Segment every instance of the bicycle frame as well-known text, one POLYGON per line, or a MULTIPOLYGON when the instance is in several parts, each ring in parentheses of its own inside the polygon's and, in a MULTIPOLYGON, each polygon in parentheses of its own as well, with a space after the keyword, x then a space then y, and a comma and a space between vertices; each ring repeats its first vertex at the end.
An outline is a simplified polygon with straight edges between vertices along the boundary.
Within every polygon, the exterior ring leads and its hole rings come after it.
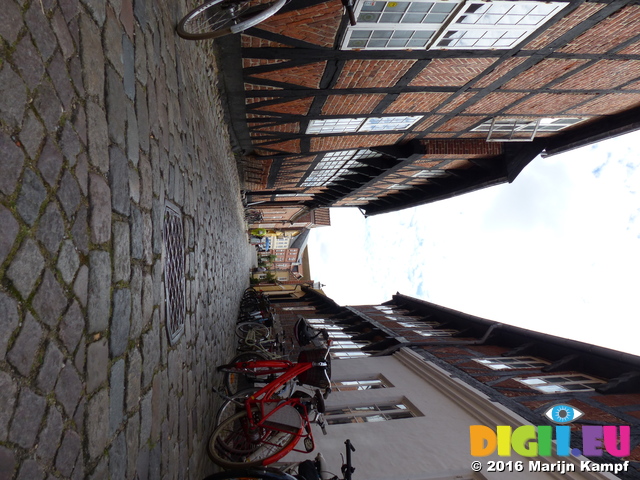
MULTIPOLYGON (((316 366, 325 366, 327 362, 310 362, 294 363, 284 360, 263 360, 265 361, 242 362, 235 365, 239 368, 252 368, 264 370, 266 374, 274 374, 283 373, 245 400, 245 407, 247 411, 248 431, 252 429, 259 429, 280 411, 289 406, 297 409, 303 423, 295 434, 296 440, 291 442, 290 446, 284 449, 275 456, 269 458, 269 463, 276 461, 292 451, 307 453, 316 448, 306 406, 299 398, 291 398, 284 400, 275 397, 276 393, 288 382, 304 372, 316 366), (296 449, 295 447, 302 438, 305 438, 305 450, 296 449), (257 423, 252 414, 254 407, 258 407, 260 414, 257 423), (275 403, 275 408, 269 408, 275 403)), ((268 427, 272 430, 286 432, 281 430, 271 425, 268 427)))

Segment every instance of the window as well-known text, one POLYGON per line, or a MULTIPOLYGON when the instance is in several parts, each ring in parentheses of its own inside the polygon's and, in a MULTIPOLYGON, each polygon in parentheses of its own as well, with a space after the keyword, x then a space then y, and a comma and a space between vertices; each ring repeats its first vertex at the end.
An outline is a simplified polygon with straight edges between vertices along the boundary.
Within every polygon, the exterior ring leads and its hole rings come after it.
POLYGON ((434 329, 430 330, 415 330, 415 332, 423 336, 428 337, 440 337, 451 336, 459 332, 457 330, 449 329, 434 329))
POLYGON ((523 356, 517 356, 513 357, 493 357, 478 359, 474 359, 475 361, 484 365, 494 370, 520 369, 525 368, 539 368, 549 364, 550 363, 535 357, 523 356))
POLYGON ((488 132, 487 141, 502 142, 532 141, 538 132, 555 132, 574 125, 584 120, 580 118, 542 118, 534 119, 512 118, 493 118, 472 129, 472 131, 484 132, 488 132))
POLYGON ((428 178, 443 177, 448 176, 449 173, 445 170, 437 169, 434 169, 430 170, 422 170, 417 172, 412 175, 412 177, 417 178, 428 178))
POLYGON ((414 187, 412 185, 404 184, 395 184, 387 186, 387 189, 402 190, 410 189, 414 187))
POLYGON ((325 154, 302 184, 302 186, 319 186, 324 185, 336 179, 340 176, 349 173, 349 169, 366 165, 357 160, 368 158, 380 157, 380 155, 368 149, 361 149, 357 150, 350 150, 330 152, 325 154))
POLYGON ((411 1, 366 1, 358 2, 356 7, 357 25, 348 28, 342 45, 342 49, 425 49, 433 40, 445 21, 457 7, 458 1, 448 1, 444 2, 415 0, 411 1))
POLYGON ((331 357, 335 359, 361 358, 369 355, 369 354, 360 350, 352 350, 354 351, 346 350, 337 351, 332 349, 331 353, 331 357))
POLYGON ((424 49, 428 48, 447 49, 510 49, 527 37, 564 7, 568 3, 532 1, 497 1, 491 2, 473 1, 463 4, 457 1, 420 0, 406 1, 388 1, 364 0, 356 4, 357 25, 348 27, 341 49, 424 49))
POLYGON ((572 392, 591 391, 596 387, 603 384, 603 381, 584 375, 560 375, 520 378, 513 379, 543 393, 561 393, 572 392))
POLYGON ((398 321, 398 324, 403 327, 408 328, 416 328, 420 329, 426 327, 436 327, 440 324, 437 322, 408 322, 398 321))
POLYGON ((414 116, 367 117, 338 119, 327 119, 311 120, 306 131, 307 134, 349 133, 360 132, 406 130, 423 117, 420 115, 414 116))
POLYGON ((393 385, 384 378, 378 376, 378 378, 359 380, 352 380, 336 381, 331 384, 332 391, 357 391, 377 389, 392 387, 393 385))
POLYGON ((277 280, 280 281, 287 281, 290 279, 287 277, 277 277, 277 280))
POLYGON ((326 410, 325 415, 328 424, 336 424, 359 423, 387 421, 396 419, 409 418, 416 416, 407 406, 405 403, 399 402, 398 403, 382 404, 378 404, 340 408, 331 408, 326 410))
POLYGON ((526 38, 567 4, 556 2, 507 1, 498 1, 494 2, 470 2, 459 12, 454 20, 444 31, 435 42, 433 48, 460 49, 506 49, 511 48, 526 38))

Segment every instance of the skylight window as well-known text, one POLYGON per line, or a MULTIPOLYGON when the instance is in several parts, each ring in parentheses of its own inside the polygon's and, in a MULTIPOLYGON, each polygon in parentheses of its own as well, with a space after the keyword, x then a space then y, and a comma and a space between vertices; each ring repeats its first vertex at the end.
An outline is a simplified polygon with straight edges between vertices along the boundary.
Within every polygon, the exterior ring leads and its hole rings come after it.
POLYGON ((532 141, 538 132, 555 132, 574 125, 582 121, 582 118, 566 117, 568 118, 539 118, 535 119, 517 118, 494 118, 482 123, 471 131, 488 132, 487 141, 502 142, 532 141))
POLYGON ((368 158, 374 158, 380 156, 379 154, 367 149, 360 149, 358 150, 349 150, 330 152, 325 154, 301 185, 306 187, 313 186, 321 186, 327 184, 345 174, 349 173, 349 169, 365 165, 357 160, 368 158))

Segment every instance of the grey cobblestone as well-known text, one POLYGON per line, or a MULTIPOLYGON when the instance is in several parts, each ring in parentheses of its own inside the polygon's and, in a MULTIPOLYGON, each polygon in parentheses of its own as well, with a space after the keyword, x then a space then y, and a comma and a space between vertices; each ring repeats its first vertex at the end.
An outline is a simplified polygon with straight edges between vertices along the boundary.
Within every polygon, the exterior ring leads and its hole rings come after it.
POLYGON ((55 202, 50 202, 47 206, 43 215, 40 219, 36 235, 39 240, 51 254, 55 254, 58 250, 60 243, 64 237, 64 223, 59 208, 55 202))
POLYGON ((54 460, 63 431, 63 418, 61 414, 55 406, 50 406, 48 412, 46 423, 38 438, 38 445, 36 449, 36 456, 44 462, 42 463, 49 464, 54 460))
POLYGON ((91 393, 97 390, 103 383, 107 381, 109 364, 109 351, 106 337, 90 344, 87 349, 87 364, 86 385, 87 393, 91 393))
POLYGON ((17 408, 11 424, 9 435, 9 441, 13 442, 24 448, 29 449, 34 446, 36 438, 46 407, 46 399, 32 392, 29 388, 22 388, 19 395, 17 408))
POLYGON ((31 293, 36 281, 44 267, 44 259, 33 239, 27 238, 22 244, 13 261, 7 271, 7 277, 11 280, 16 288, 25 299, 31 293))
POLYGON ((60 316, 67 305, 67 300, 64 291, 50 270, 46 269, 43 279, 33 300, 32 304, 40 321, 51 327, 55 326, 60 316))
POLYGON ((38 387, 43 393, 47 394, 52 391, 55 386, 58 376, 64 365, 64 356, 58 347, 54 342, 49 342, 45 354, 42 365, 39 372, 36 383, 38 387))
POLYGON ((19 230, 19 225, 9 210, 0 204, 0 226, 2 224, 3 234, 0 238, 0 265, 5 261, 12 248, 19 230))
POLYGON ((113 311, 110 329, 110 352, 112 357, 118 357, 125 352, 128 344, 130 326, 131 304, 131 294, 128 288, 116 289, 113 294, 113 311))
POLYGON ((204 452, 216 400, 211 397, 211 385, 219 381, 212 368, 233 351, 232 323, 246 279, 249 256, 239 194, 240 185, 226 135, 219 95, 209 73, 215 70, 211 43, 185 42, 175 36, 174 24, 186 8, 186 1, 110 0, 13 0, 0 13, 0 31, 8 57, 0 69, 0 263, 4 276, 0 304, 0 469, 9 468, 13 478, 129 478, 203 478, 214 468, 204 452), (175 346, 168 344, 165 324, 162 228, 165 199, 170 199, 182 210, 187 242, 187 329, 175 346), (30 417, 22 415, 28 397, 36 401, 30 417))
POLYGON ((100 332, 108 327, 110 314, 111 292, 111 260, 108 252, 93 250, 90 255, 90 269, 88 289, 88 333, 100 332))
POLYGON ((63 280, 68 284, 71 284, 80 265, 80 260, 74 244, 70 239, 63 242, 58 259, 57 268, 61 275, 63 280))
POLYGON ((38 217, 40 208, 46 197, 47 192, 42 182, 38 176, 34 171, 27 169, 22 182, 22 187, 16 204, 18 212, 22 218, 28 225, 33 226, 38 217))

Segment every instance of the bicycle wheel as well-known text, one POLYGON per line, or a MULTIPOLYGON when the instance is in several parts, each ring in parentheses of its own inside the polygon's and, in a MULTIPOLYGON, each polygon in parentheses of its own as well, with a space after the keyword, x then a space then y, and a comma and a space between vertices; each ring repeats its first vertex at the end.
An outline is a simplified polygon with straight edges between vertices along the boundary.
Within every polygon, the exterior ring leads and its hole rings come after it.
POLYGON ((236 324, 236 335, 242 339, 247 339, 248 335, 251 334, 251 340, 255 343, 264 340, 268 339, 270 335, 270 331, 268 327, 257 322, 253 321, 248 321, 236 324))
POLYGON ((216 426, 226 419, 239 412, 245 407, 237 404, 236 401, 241 401, 254 394, 260 389, 257 387, 251 387, 246 389, 239 391, 233 395, 231 395, 229 400, 226 400, 218 410, 215 424, 216 426))
POLYGON ((177 26, 177 33, 183 38, 190 40, 195 40, 216 38, 233 33, 237 33, 263 20, 251 21, 267 9, 273 6, 275 2, 258 6, 249 10, 250 1, 236 0, 211 0, 204 3, 184 16, 177 26), (246 26, 240 25, 246 22, 246 26))
MULTIPOLYGON (((247 411, 242 411, 225 420, 217 426, 210 438, 208 446, 209 453, 214 463, 224 468, 231 468, 253 466, 264 466, 279 460, 295 446, 295 442, 299 439, 303 428, 301 417, 293 407, 288 406, 285 414, 293 415, 291 425, 287 425, 273 422, 264 422, 259 426, 250 426, 247 411)), ((259 422, 260 416, 258 407, 254 407, 252 413, 254 422, 259 422)))
POLYGON ((228 470, 206 477, 205 480, 284 480, 296 480, 296 478, 284 472, 275 469, 265 468, 255 469, 257 468, 245 468, 241 469, 228 470))
POLYGON ((223 382, 230 396, 242 390, 249 388, 263 386, 275 379, 277 375, 272 373, 271 369, 242 369, 235 367, 235 363, 240 362, 244 362, 266 360, 265 356, 257 352, 246 352, 237 356, 233 359, 234 363, 218 367, 218 370, 224 372, 223 382))

